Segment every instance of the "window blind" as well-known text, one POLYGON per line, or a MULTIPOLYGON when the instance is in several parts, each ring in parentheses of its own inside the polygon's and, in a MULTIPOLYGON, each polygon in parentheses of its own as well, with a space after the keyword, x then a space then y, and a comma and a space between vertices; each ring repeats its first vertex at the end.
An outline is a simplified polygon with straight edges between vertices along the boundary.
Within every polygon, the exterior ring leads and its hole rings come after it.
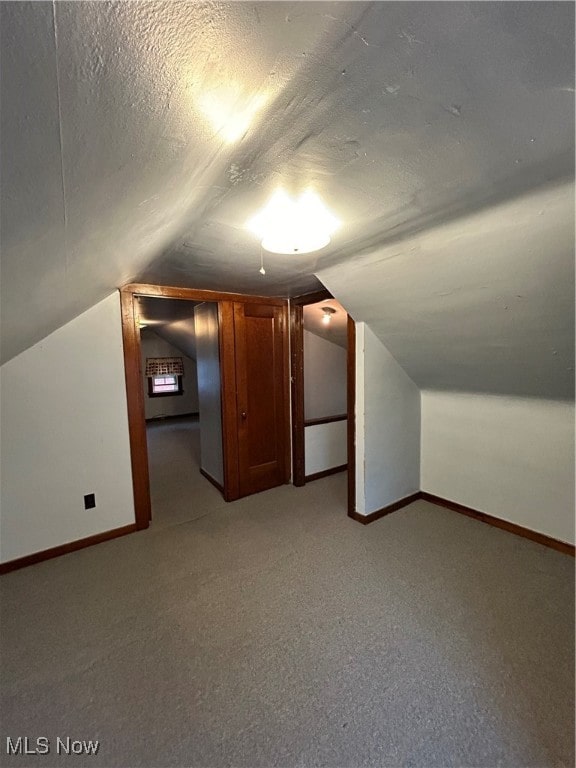
POLYGON ((146 376, 170 375, 178 375, 180 376, 184 374, 183 359, 180 357, 162 357, 160 358, 146 358, 146 376))

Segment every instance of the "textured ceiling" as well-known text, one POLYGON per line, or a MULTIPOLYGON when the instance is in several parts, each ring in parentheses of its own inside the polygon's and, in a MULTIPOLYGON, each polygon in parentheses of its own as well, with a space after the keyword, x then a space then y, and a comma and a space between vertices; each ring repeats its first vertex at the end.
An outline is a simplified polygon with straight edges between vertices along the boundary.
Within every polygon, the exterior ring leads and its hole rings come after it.
MULTIPOLYGON (((0 3, 2 30, 2 270, 3 360, 19 352, 131 279, 279 295, 295 295, 319 286, 313 274, 330 275, 332 291, 352 313, 369 321, 422 386, 439 385, 454 372, 453 386, 465 386, 475 376, 478 390, 509 391, 520 353, 534 334, 542 336, 542 346, 563 351, 573 319, 562 285, 567 280, 574 162, 574 5, 565 2, 391 3, 183 2, 0 3), (434 285, 440 295, 461 267, 461 254, 444 255, 438 232, 466 236, 468 219, 475 234, 473 251, 491 274, 462 274, 463 285, 478 277, 493 305, 503 294, 498 275, 521 272, 523 296, 551 295, 547 309, 527 299, 508 351, 510 373, 484 378, 484 367, 463 377, 460 368, 439 355, 432 361, 425 341, 436 327, 449 347, 467 318, 480 323, 467 340, 483 351, 468 364, 479 366, 491 344, 497 350, 508 319, 488 325, 467 307, 473 288, 452 305, 439 295, 425 302, 428 315, 414 306, 420 336, 400 332, 420 269, 418 258, 396 258, 393 301, 377 313, 371 292, 390 278, 389 256, 417 247, 435 266, 434 285), (243 225, 279 183, 295 191, 313 185, 344 224, 329 247, 309 256, 265 256, 266 276, 259 275, 260 250, 243 225), (562 232, 559 247, 553 226, 532 225, 533 244, 542 249, 525 272, 501 214, 512 209, 525 225, 552 187, 560 191, 552 219, 562 232)), ((540 395, 566 391, 566 381, 553 379, 533 387, 540 395)))
POLYGON ((374 250, 343 265, 327 269, 319 274, 330 290, 339 297, 354 319, 366 322, 420 387, 567 399, 574 397, 574 199, 572 187, 558 186, 490 208, 374 250))

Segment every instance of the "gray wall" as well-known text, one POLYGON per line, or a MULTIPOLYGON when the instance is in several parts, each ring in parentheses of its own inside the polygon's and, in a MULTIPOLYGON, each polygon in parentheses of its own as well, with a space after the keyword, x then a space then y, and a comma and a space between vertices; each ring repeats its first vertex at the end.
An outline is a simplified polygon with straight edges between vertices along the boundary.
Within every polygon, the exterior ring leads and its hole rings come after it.
POLYGON ((310 332, 304 330, 304 385, 305 419, 313 419, 344 414, 347 410, 347 354, 345 349, 310 332))
POLYGON ((357 510, 362 514, 369 514, 420 490, 420 390, 365 323, 356 323, 356 462, 357 510))
POLYGON ((224 484, 222 438, 221 399, 221 378, 219 354, 219 339, 218 306, 214 303, 205 303, 197 306, 194 311, 196 342, 200 423, 201 468, 220 484, 224 484))
POLYGON ((422 396, 422 433, 421 488, 426 491, 570 543, 574 543, 574 404, 569 402, 451 392, 423 391, 422 396))
POLYGON ((11 560, 134 523, 134 513, 119 293, 115 292, 110 296, 1 367, 2 466, 0 538, 2 563, 11 560), (96 508, 84 510, 84 494, 95 493, 96 508))

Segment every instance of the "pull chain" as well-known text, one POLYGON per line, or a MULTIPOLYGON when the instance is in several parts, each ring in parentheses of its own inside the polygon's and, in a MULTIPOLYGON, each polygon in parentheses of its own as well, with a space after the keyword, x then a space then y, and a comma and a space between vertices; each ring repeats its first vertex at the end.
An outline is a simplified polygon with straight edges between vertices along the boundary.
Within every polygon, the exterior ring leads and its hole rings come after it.
POLYGON ((260 258, 261 264, 260 271, 259 269, 260 274, 264 276, 266 273, 264 266, 263 249, 261 244, 260 251, 260 258))

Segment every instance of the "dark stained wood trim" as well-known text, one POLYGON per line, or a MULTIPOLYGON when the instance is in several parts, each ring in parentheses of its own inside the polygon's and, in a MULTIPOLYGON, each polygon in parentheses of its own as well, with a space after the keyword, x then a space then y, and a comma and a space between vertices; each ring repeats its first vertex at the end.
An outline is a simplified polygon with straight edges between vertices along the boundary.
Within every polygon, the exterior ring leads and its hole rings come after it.
POLYGON ((288 300, 285 300, 281 316, 281 325, 283 348, 282 361, 283 359, 283 417, 284 433, 283 437, 284 449, 284 480, 285 484, 290 483, 291 477, 291 391, 290 371, 291 369, 290 352, 290 309, 288 300))
POLYGON ((207 479, 212 485, 224 495, 224 489, 222 485, 214 478, 200 466, 199 470, 201 475, 207 479))
POLYGON ((347 331, 347 444, 348 472, 348 515, 353 518, 356 513, 356 458, 355 445, 356 433, 355 414, 356 392, 356 339, 355 324, 352 318, 348 314, 347 331))
POLYGON ((302 306, 316 303, 334 298, 332 294, 327 289, 317 291, 301 295, 292 299, 291 298, 291 303, 296 306, 302 306))
POLYGON ((257 296, 198 289, 133 283, 122 286, 121 291, 140 296, 146 296, 160 298, 170 298, 217 302, 222 301, 233 301, 247 303, 257 303, 266 302, 273 305, 284 306, 287 298, 257 296))
POLYGON ((303 309, 301 305, 296 305, 291 302, 290 312, 291 364, 292 426, 292 476, 293 484, 298 487, 305 485, 305 448, 304 425, 304 403, 303 338, 303 309))
POLYGON ((349 414, 341 414, 339 415, 314 419, 304 420, 304 427, 314 426, 324 424, 347 420, 349 414))
POLYGON ((148 528, 151 514, 146 427, 145 416, 143 381, 141 367, 140 337, 137 313, 133 294, 124 290, 120 292, 125 373, 129 434, 135 515, 135 523, 138 530, 148 528))
POLYGON ((446 508, 464 515, 522 537, 527 538, 538 543, 566 554, 574 557, 575 553, 575 546, 566 542, 551 537, 516 524, 460 504, 426 492, 421 492, 420 497, 424 500, 446 508))
POLYGON ((306 483, 310 482, 332 475, 348 470, 348 465, 344 464, 339 466, 328 469, 309 475, 304 478, 306 483))
POLYGON ((306 483, 305 470, 305 448, 304 389, 303 309, 304 306, 333 298, 332 294, 328 290, 324 289, 290 299, 290 365, 292 432, 292 481, 295 486, 300 487, 306 483))
POLYGON ((61 545, 25 556, 6 562, 0 564, 0 575, 47 560, 67 554, 93 545, 132 533, 138 530, 136 522, 128 525, 124 526, 61 545))
POLYGON ((126 308, 122 315, 125 346, 125 360, 130 440, 136 519, 138 527, 147 527, 150 517, 150 501, 144 406, 144 396, 141 383, 140 337, 136 313, 135 296, 143 296, 217 302, 219 310, 220 358, 222 393, 222 432, 224 475, 224 499, 230 501, 239 498, 239 455, 237 423, 234 317, 234 302, 248 304, 261 303, 282 308, 281 322, 283 343, 285 447, 284 462, 285 467, 284 482, 290 482, 290 404, 288 314, 288 299, 277 297, 256 296, 177 287, 132 283, 121 287, 122 306, 126 308), (137 382, 134 374, 137 368, 139 377, 137 382), (144 526, 144 516, 147 509, 147 522, 144 526))
MULTIPOLYGON (((247 304, 260 303, 281 307, 287 312, 288 300, 280 297, 252 296, 225 292, 135 283, 131 283, 121 287, 122 315, 130 442, 136 522, 139 529, 148 526, 151 514, 143 389, 141 383, 140 337, 135 300, 135 296, 143 296, 217 302, 219 309, 220 356, 222 383, 222 413, 224 480, 224 499, 229 501, 239 498, 239 478, 235 360, 233 301, 247 304)), ((290 478, 290 441, 288 361, 289 340, 284 332, 285 353, 286 421, 286 483, 290 478)))
POLYGON ((367 515, 363 515, 355 511, 351 514, 349 511, 349 516, 355 520, 365 525, 369 524, 416 501, 421 498, 420 492, 416 492, 379 510, 377 510, 367 515))
POLYGON ((362 515, 355 511, 348 514, 351 518, 365 525, 421 499, 467 516, 479 521, 533 541, 573 557, 575 556, 575 546, 571 544, 532 530, 519 525, 429 493, 420 491, 368 515, 362 515))
POLYGON ((234 303, 230 301, 220 301, 219 306, 220 361, 221 379, 222 438, 224 479, 224 488, 223 493, 225 501, 231 501, 240 498, 239 457, 239 450, 237 425, 238 421, 236 371, 235 333, 234 328, 234 303))

